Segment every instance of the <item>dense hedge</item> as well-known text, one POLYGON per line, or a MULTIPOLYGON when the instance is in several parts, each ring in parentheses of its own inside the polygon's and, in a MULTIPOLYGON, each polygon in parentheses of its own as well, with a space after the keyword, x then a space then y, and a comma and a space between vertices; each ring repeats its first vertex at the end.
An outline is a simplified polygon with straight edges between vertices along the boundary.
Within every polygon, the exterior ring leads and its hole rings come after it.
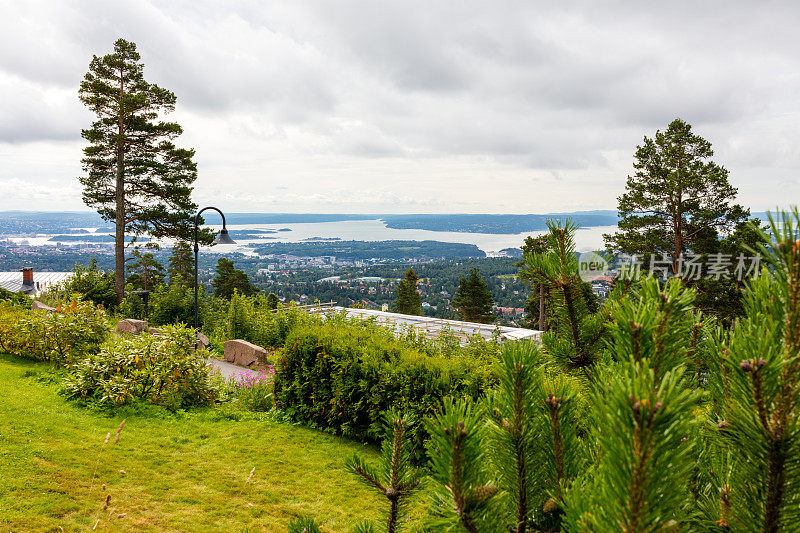
MULTIPOLYGON (((490 364, 479 359, 461 356, 449 358, 427 356, 393 336, 384 328, 361 326, 342 320, 332 320, 324 324, 298 328, 289 334, 277 366, 274 390, 276 405, 296 420, 316 427, 362 440, 377 441, 382 435, 382 416, 388 409, 396 409, 419 420, 437 411, 446 396, 479 398, 493 382, 490 364)), ((421 444, 425 436, 421 424, 416 425, 415 444, 421 444)))

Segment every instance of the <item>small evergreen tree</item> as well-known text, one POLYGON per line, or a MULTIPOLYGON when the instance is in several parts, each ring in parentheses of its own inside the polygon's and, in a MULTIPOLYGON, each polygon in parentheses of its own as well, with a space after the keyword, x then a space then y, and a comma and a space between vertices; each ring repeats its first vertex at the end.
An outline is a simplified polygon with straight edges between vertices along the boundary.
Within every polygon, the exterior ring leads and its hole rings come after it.
POLYGON ((287 533, 322 533, 322 531, 313 517, 309 516, 303 516, 294 518, 288 523, 287 533))
POLYGON ((170 284, 178 284, 190 288, 194 288, 194 272, 195 266, 190 244, 184 240, 177 240, 173 248, 169 259, 167 271, 170 284))
POLYGON ((544 356, 533 342, 504 344, 500 357, 498 390, 492 401, 492 430, 489 436, 490 461, 497 474, 499 488, 510 496, 506 512, 509 530, 514 533, 557 530, 564 507, 564 496, 574 478, 583 471, 587 458, 586 451, 579 438, 581 411, 579 399, 581 387, 568 378, 547 372, 544 356))
MULTIPOLYGON (((389 505, 386 521, 386 533, 394 533, 400 530, 405 503, 419 488, 420 480, 411 464, 412 449, 409 435, 411 423, 408 418, 389 412, 386 416, 387 423, 386 436, 382 445, 380 466, 377 470, 357 455, 346 462, 346 468, 364 482, 387 498, 389 505)), ((369 523, 361 525, 361 531, 373 530, 369 523)))
POLYGON ((164 274, 164 267, 157 261, 152 253, 148 253, 142 254, 139 250, 135 250, 132 255, 133 262, 128 267, 129 276, 126 281, 136 290, 151 290, 155 287, 163 282, 164 274))
POLYGON ((229 303, 227 323, 227 335, 229 339, 242 339, 247 340, 249 336, 248 321, 246 303, 243 297, 239 293, 235 288, 229 303))
POLYGON ((422 315, 421 301, 421 297, 416 288, 419 277, 414 273, 413 269, 409 268, 404 277, 399 283, 396 290, 396 299, 392 311, 398 313, 412 315, 422 315))
POLYGON ((251 296, 259 290, 251 284, 246 274, 241 270, 235 268, 233 262, 224 258, 219 258, 216 272, 216 276, 212 283, 215 297, 230 299, 236 290, 244 296, 251 296))
POLYGON ((567 512, 565 524, 567 531, 668 531, 686 527, 691 521, 692 494, 689 489, 694 471, 697 417, 693 412, 701 397, 686 370, 692 362, 691 354, 693 339, 691 332, 697 320, 691 310, 695 294, 676 279, 663 288, 654 278, 647 278, 639 291, 631 293, 611 310, 608 344, 609 363, 598 368, 598 377, 591 392, 591 442, 596 443, 598 461, 594 470, 585 476, 580 487, 572 489, 565 501, 567 512))
POLYGON ((266 299, 266 304, 267 308, 275 310, 279 308, 280 302, 278 298, 274 293, 270 292, 266 299))
POLYGON ((458 309, 462 320, 473 322, 486 323, 490 323, 494 318, 492 311, 494 301, 486 283, 478 273, 477 269, 473 267, 468 278, 462 277, 459 284, 456 294, 452 302, 452 306, 458 309))
POLYGON ((760 249, 773 271, 764 270, 759 278, 753 281, 745 299, 746 318, 738 323, 729 340, 719 334, 713 345, 712 368, 718 368, 718 372, 710 372, 710 387, 714 399, 710 422, 718 463, 712 475, 716 491, 711 503, 718 524, 732 531, 794 531, 800 529, 800 508, 797 503, 800 486, 800 343, 800 214, 796 208, 790 213, 781 213, 778 219, 770 218, 772 240, 764 233, 764 240, 771 243, 769 247, 761 245, 760 249))

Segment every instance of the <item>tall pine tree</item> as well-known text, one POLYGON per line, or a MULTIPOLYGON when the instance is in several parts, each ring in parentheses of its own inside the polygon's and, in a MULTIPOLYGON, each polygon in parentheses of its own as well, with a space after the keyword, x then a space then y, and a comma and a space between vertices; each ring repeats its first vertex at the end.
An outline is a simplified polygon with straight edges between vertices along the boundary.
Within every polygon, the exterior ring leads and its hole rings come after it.
POLYGON ((115 223, 115 287, 117 302, 121 302, 124 296, 125 250, 125 235, 147 233, 153 237, 189 235, 191 215, 197 207, 191 200, 192 185, 198 175, 193 150, 177 148, 173 142, 183 131, 179 124, 159 120, 159 115, 174 111, 176 98, 173 93, 145 80, 139 54, 134 43, 119 38, 114 44, 114 52, 101 57, 93 56, 88 71, 80 85, 79 98, 97 117, 89 129, 82 130, 82 136, 90 143, 84 150, 83 167, 85 174, 79 178, 84 188, 83 200, 106 220, 115 223))
POLYGON ((728 181, 728 170, 711 160, 714 154, 710 142, 692 132, 691 124, 676 118, 664 132, 658 131, 653 139, 645 137, 642 145, 637 147, 634 165, 635 173, 628 177, 626 191, 619 199, 619 233, 603 235, 608 247, 624 253, 648 256, 664 254, 670 259, 673 274, 680 275, 680 256, 688 250, 693 250, 711 235, 716 238, 717 234, 731 229, 739 222, 747 218, 748 213, 742 206, 731 204, 738 191, 728 181))

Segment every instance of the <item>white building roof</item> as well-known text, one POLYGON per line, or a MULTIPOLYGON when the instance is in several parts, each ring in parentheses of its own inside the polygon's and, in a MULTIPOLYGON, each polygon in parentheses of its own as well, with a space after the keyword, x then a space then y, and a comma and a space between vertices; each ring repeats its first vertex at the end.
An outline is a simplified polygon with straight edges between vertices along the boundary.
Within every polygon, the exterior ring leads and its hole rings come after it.
POLYGON ((399 334, 408 327, 412 327, 422 331, 426 336, 435 337, 447 330, 460 338, 462 343, 466 343, 468 338, 477 334, 489 340, 497 330, 501 341, 528 339, 538 341, 542 332, 538 330, 450 320, 431 317, 408 315, 368 309, 354 309, 335 306, 331 307, 308 308, 307 312, 314 313, 345 312, 349 317, 373 320, 382 325, 393 327, 399 334))
MULTIPOLYGON (((37 293, 63 281, 68 279, 75 274, 72 272, 39 272, 33 271, 33 280, 35 289, 34 293, 37 293)), ((18 270, 9 272, 0 272, 0 287, 13 292, 18 292, 23 289, 22 282, 22 272, 18 270)))

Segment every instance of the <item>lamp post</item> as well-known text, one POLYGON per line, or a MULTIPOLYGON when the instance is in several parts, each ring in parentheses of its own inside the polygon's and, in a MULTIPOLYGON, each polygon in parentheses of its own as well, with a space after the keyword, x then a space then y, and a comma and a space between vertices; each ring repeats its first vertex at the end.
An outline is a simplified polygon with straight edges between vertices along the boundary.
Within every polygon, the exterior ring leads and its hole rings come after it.
POLYGON ((235 241, 227 233, 225 217, 221 210, 212 206, 201 209, 195 217, 194 232, 195 277, 194 296, 194 324, 196 336, 195 349, 197 350, 198 346, 199 332, 198 305, 198 290, 199 248, 198 229, 200 216, 205 211, 210 209, 218 212, 222 218, 223 226, 214 244, 235 244, 235 241))

